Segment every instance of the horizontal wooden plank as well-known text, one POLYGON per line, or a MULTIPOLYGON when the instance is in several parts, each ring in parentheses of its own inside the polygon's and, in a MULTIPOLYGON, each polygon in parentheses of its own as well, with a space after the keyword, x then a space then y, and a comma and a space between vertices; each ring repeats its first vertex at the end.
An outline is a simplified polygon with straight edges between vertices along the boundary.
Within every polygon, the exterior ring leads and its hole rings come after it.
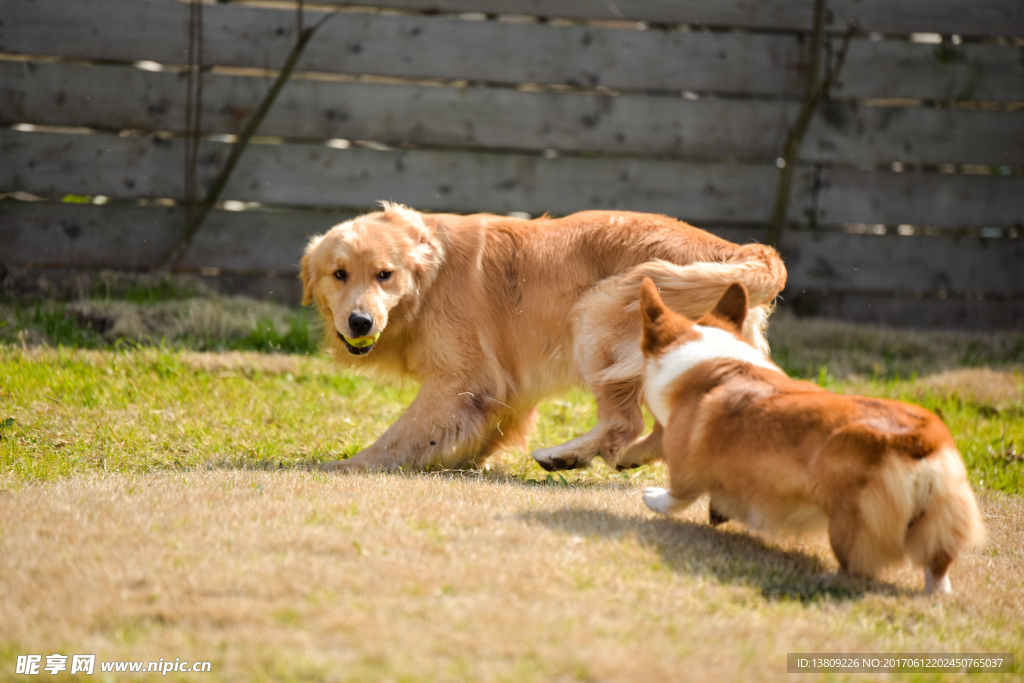
MULTIPOLYGON (((480 12, 492 14, 518 14, 553 17, 697 24, 759 28, 809 30, 812 25, 813 3, 788 0, 654 0, 613 0, 608 2, 571 0, 374 0, 373 5, 381 7, 452 12, 480 12)), ((862 30, 895 33, 921 32, 958 33, 965 35, 1024 35, 1024 15, 1017 0, 978 0, 966 8, 961 0, 935 0, 925 3, 914 0, 829 0, 828 27, 843 30, 849 19, 856 18, 862 30)), ((366 6, 366 0, 321 0, 320 4, 344 6, 366 6)))
MULTIPOLYGON (((782 249, 789 273, 789 289, 858 293, 902 292, 904 296, 935 296, 938 291, 955 298, 966 292, 1024 295, 1024 240, 880 236, 804 231, 787 232, 782 249)), ((184 210, 177 207, 101 206, 47 202, 0 202, 0 239, 6 246, 2 260, 7 264, 28 267, 145 270, 160 263, 184 225, 184 210)), ((183 258, 182 268, 194 271, 214 269, 224 274, 296 274, 299 257, 309 237, 353 216, 347 213, 304 211, 214 211, 183 258)), ((740 244, 762 235, 759 230, 711 228, 711 232, 740 244)))
POLYGON ((863 171, 849 169, 825 168, 821 172, 817 203, 817 215, 819 223, 878 223, 894 226, 902 223, 946 227, 1024 226, 1024 176, 984 176, 926 173, 863 171))
POLYGON ((918 0, 828 0, 827 27, 843 31, 851 20, 856 21, 860 31, 904 34, 916 32, 932 32, 947 35, 956 34, 968 36, 1024 36, 1024 4, 1017 0, 972 0, 968 3, 958 0, 929 0, 925 2, 918 0))
MULTIPOLYGON (((1024 326, 1024 301, 1021 297, 1022 240, 956 240, 948 238, 863 236, 796 231, 787 233, 783 251, 790 279, 783 296, 784 304, 807 314, 892 325, 994 329, 1024 326)), ((180 208, 81 205, 46 202, 0 202, 0 239, 5 245, 2 262, 7 271, 31 269, 36 279, 55 273, 106 269, 126 271, 146 270, 159 263, 181 228, 184 214, 180 208)), ((344 214, 303 211, 273 212, 238 212, 214 211, 185 255, 180 269, 209 275, 215 271, 228 289, 292 300, 299 296, 293 280, 307 238, 348 217, 344 214)), ((715 228, 715 233, 737 242, 745 242, 758 231, 715 228)))
MULTIPOLYGON (((545 157, 534 155, 403 150, 380 151, 361 148, 341 150, 319 145, 252 145, 246 152, 221 198, 280 205, 348 208, 370 206, 382 198, 397 201, 425 210, 467 212, 480 211, 566 214, 585 209, 617 209, 663 213, 695 222, 757 222, 769 214, 778 172, 774 167, 618 158, 545 157)), ((127 198, 183 196, 183 145, 181 140, 94 134, 26 133, 0 130, 0 152, 9 163, 0 166, 0 191, 22 190, 51 197, 69 193, 127 198)), ((200 147, 200 184, 209 184, 226 157, 229 145, 205 141, 200 147)), ((809 202, 810 172, 803 172, 795 184, 791 215, 794 221, 803 221, 809 202)))
MULTIPOLYGON (((291 138, 369 140, 391 143, 503 149, 595 151, 635 154, 776 158, 781 148, 788 121, 795 117, 797 105, 787 102, 709 99, 692 101, 677 97, 609 96, 548 92, 526 92, 505 88, 464 88, 296 79, 288 83, 261 126, 260 133, 291 138)), ((183 131, 185 121, 182 82, 177 73, 156 73, 130 67, 12 62, 0 62, 0 117, 2 121, 99 128, 183 131)), ((204 80, 202 124, 205 133, 238 133, 266 92, 269 83, 263 78, 209 74, 204 80)))
MULTIPOLYGON (((141 270, 147 270, 160 264, 171 248, 184 226, 184 209, 176 207, 144 207, 120 205, 97 206, 54 202, 0 202, 0 240, 4 245, 3 263, 24 267, 141 270)), ((298 274, 298 262, 310 237, 350 218, 354 214, 305 211, 272 212, 262 211, 235 212, 215 210, 210 215, 181 260, 181 269, 198 272, 215 270, 223 274, 276 274, 293 276, 298 274)))
MULTIPOLYGON (((299 70, 421 78, 460 79, 501 83, 538 83, 642 89, 714 91, 799 96, 803 89, 804 47, 793 35, 738 34, 691 32, 640 31, 598 27, 463 21, 444 16, 339 13, 320 28, 297 65, 299 70)), ((31 3, 0 4, 0 52, 52 55, 110 61, 148 60, 177 64, 186 62, 187 3, 145 0, 36 0, 31 3)), ((295 41, 295 11, 219 4, 204 6, 205 64, 279 69, 295 41)), ((309 11, 306 19, 311 24, 321 13, 309 11)))
MULTIPOLYGON (((1021 101, 1024 97, 1024 66, 1018 46, 993 44, 928 44, 889 40, 875 41, 857 38, 851 42, 848 53, 837 81, 831 91, 834 97, 887 97, 944 100, 1021 101)), ((832 38, 833 55, 842 40, 832 38)))
MULTIPOLYGON (((772 29, 808 29, 812 26, 813 4, 783 0, 689 0, 682 2, 675 0, 613 0, 608 2, 571 0, 374 0, 373 6, 406 10, 483 13, 489 15, 519 15, 573 19, 588 19, 612 21, 646 22, 660 24, 683 24, 772 29)), ((366 6, 366 2, 347 0, 325 0, 319 4, 343 7, 366 6)))
POLYGON ((987 331, 1024 329, 1024 301, 1019 299, 1006 301, 921 298, 911 298, 817 291, 793 292, 787 287, 781 306, 796 311, 805 316, 837 319, 850 322, 867 323, 898 328, 921 328, 987 331))
MULTIPOLYGON (((121 279, 120 288, 125 289, 138 282, 138 272, 119 267, 85 270, 81 269, 11 266, 0 269, 0 285, 8 292, 30 297, 37 296, 61 299, 74 299, 89 295, 115 278, 121 279)), ((239 295, 296 306, 301 302, 302 288, 299 279, 293 274, 272 276, 223 274, 215 275, 204 275, 195 271, 185 280, 177 280, 182 289, 200 289, 192 285, 197 281, 211 290, 226 295, 239 295)))
MULTIPOLYGON (((443 147, 606 152, 641 155, 773 159, 780 154, 787 126, 796 116, 796 104, 777 101, 713 99, 689 100, 679 97, 610 96, 548 92, 524 92, 503 88, 462 88, 296 79, 287 85, 261 127, 262 134, 311 139, 339 138, 443 147)), ((825 106, 805 141, 803 157, 818 161, 841 161, 1024 164, 1024 112, 987 112, 922 108, 855 107, 834 103, 825 106)), ((2 121, 110 129, 184 130, 184 105, 180 75, 119 66, 87 66, 56 63, 0 62, 0 117, 2 121)), ((208 133, 237 133, 261 99, 268 85, 263 78, 210 74, 205 78, 203 128, 208 133)))
POLYGON ((886 235, 882 236, 826 232, 788 232, 783 239, 782 251, 788 271, 788 286, 794 290, 828 290, 874 294, 882 292, 927 293, 944 292, 948 295, 965 292, 987 292, 1024 295, 1024 239, 993 239, 886 235))
POLYGON ((863 106, 855 103, 832 101, 819 106, 801 148, 800 158, 804 160, 891 161, 934 164, 961 163, 988 165, 1014 165, 1024 163, 1024 111, 977 111, 915 107, 893 107, 863 106))

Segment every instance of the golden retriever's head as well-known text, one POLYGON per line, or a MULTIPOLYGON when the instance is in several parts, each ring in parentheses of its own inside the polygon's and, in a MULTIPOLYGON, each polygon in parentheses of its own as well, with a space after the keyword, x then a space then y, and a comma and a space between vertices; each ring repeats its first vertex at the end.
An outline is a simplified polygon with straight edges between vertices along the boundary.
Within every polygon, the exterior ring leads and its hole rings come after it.
POLYGON ((311 240, 301 261, 301 275, 304 305, 314 300, 323 316, 330 338, 336 333, 338 342, 355 356, 369 353, 388 324, 390 312, 402 303, 414 311, 422 290, 429 286, 443 257, 443 249, 434 230, 427 225, 419 213, 403 206, 384 202, 383 211, 365 215, 338 225, 311 240))

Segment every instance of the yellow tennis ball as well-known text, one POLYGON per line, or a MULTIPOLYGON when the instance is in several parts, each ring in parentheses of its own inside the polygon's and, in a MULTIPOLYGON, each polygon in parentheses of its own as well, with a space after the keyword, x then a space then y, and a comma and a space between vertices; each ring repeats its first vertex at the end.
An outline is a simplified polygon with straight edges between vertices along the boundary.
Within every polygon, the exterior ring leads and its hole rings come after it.
POLYGON ((356 348, 364 348, 372 345, 378 340, 380 333, 370 336, 360 337, 353 339, 345 338, 345 341, 350 345, 356 348))

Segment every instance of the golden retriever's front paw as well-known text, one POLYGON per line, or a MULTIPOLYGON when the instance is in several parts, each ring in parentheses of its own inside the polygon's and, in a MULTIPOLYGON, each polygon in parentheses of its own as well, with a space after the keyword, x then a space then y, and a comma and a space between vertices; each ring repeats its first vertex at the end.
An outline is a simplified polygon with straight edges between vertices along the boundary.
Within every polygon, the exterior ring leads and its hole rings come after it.
POLYGON ((321 466, 321 470, 326 472, 343 473, 343 474, 365 472, 367 469, 364 463, 354 462, 351 460, 338 460, 326 462, 321 466))
POLYGON ((539 449, 531 453, 538 464, 547 471, 555 471, 568 470, 588 467, 590 463, 590 458, 585 458, 570 448, 566 448, 564 445, 539 449))

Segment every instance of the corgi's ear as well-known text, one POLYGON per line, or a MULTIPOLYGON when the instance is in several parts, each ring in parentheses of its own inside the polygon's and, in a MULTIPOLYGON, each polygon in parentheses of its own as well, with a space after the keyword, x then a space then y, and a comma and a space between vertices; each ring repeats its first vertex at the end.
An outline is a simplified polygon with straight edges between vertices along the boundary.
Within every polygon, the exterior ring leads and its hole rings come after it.
POLYGON ((642 335, 641 346, 644 354, 655 354, 681 336, 687 331, 692 329, 692 322, 683 316, 667 308, 661 298, 656 286, 650 278, 644 278, 641 286, 639 299, 642 318, 642 335))
POLYGON ((735 325, 737 329, 741 329, 745 320, 749 304, 747 291, 743 284, 737 282, 729 286, 711 313, 716 316, 735 325))
POLYGON ((302 304, 307 305, 313 301, 313 288, 316 278, 315 268, 312 259, 313 252, 321 240, 324 235, 319 235, 312 238, 308 244, 305 252, 300 262, 300 278, 302 285, 302 304))
POLYGON ((662 316, 666 309, 658 291, 651 278, 644 278, 641 284, 640 297, 640 304, 645 328, 651 324, 655 324, 662 316))

